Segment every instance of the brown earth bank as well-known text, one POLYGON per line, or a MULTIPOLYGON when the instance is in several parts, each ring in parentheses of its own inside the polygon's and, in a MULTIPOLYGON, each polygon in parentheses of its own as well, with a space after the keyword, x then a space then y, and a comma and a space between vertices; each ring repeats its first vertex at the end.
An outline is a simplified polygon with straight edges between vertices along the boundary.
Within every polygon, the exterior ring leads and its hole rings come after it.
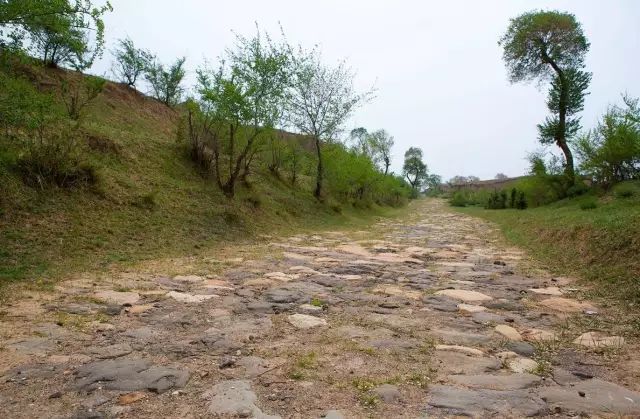
POLYGON ((343 231, 270 238, 267 243, 228 248, 203 256, 152 261, 125 272, 79 275, 59 283, 53 292, 24 291, 0 309, 0 413, 4 417, 100 418, 105 417, 139 418, 154 417, 196 418, 213 417, 297 418, 502 417, 640 417, 640 360, 637 340, 613 323, 610 310, 580 299, 583 289, 573 281, 533 267, 523 251, 505 246, 490 223, 451 211, 439 199, 413 202, 410 215, 382 220, 365 231, 343 231))

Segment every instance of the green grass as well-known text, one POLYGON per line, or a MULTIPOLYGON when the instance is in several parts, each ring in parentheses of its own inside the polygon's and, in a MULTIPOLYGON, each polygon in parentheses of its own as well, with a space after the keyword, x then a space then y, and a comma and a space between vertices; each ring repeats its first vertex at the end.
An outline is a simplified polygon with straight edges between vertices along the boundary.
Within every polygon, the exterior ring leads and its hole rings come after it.
POLYGON ((602 297, 613 297, 621 301, 640 303, 640 182, 619 185, 610 193, 597 197, 593 193, 571 199, 567 199, 548 205, 523 211, 515 210, 486 210, 475 207, 459 208, 462 212, 487 219, 498 224, 509 241, 528 250, 532 256, 556 273, 579 276, 594 285, 591 292, 602 297), (618 194, 618 189, 625 191, 618 194))
MULTIPOLYGON (((370 222, 373 217, 393 214, 397 210, 375 206, 365 209, 344 205, 339 215, 332 208, 333 202, 321 203, 312 197, 312 180, 301 175, 300 185, 294 188, 261 167, 255 167, 247 185, 239 185, 235 199, 230 200, 220 192, 213 179, 203 176, 187 156, 183 146, 177 142, 178 113, 130 89, 108 82, 105 92, 90 106, 81 128, 88 140, 81 145, 83 157, 98 168, 98 184, 81 189, 52 188, 41 190, 25 186, 19 176, 1 163, 14 159, 15 150, 0 148, 0 288, 9 283, 49 284, 68 274, 130 266, 140 261, 158 258, 197 255, 223 245, 253 240, 261 234, 286 234, 291 232, 338 228, 370 222)), ((39 70, 46 79, 49 70, 39 70)))

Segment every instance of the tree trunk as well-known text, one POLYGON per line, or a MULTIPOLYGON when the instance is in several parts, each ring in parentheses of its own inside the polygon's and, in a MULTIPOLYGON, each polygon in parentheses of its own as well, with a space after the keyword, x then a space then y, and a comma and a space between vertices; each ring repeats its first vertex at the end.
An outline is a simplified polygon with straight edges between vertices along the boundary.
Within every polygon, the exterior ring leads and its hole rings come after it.
POLYGON ((556 143, 563 152, 566 162, 565 173, 570 187, 575 184, 575 174, 573 156, 566 140, 566 119, 568 96, 570 86, 568 84, 564 72, 545 52, 543 55, 543 60, 547 62, 555 71, 560 81, 560 97, 558 113, 559 115, 559 119, 558 128, 555 134, 555 139, 556 143))
POLYGON ((386 176, 388 174, 388 170, 390 166, 390 160, 391 159, 385 158, 385 170, 384 175, 386 176))
POLYGON ((318 161, 317 170, 316 184, 316 188, 314 192, 314 196, 320 200, 322 192, 323 170, 323 166, 321 150, 321 143, 319 137, 315 136, 315 142, 318 161))

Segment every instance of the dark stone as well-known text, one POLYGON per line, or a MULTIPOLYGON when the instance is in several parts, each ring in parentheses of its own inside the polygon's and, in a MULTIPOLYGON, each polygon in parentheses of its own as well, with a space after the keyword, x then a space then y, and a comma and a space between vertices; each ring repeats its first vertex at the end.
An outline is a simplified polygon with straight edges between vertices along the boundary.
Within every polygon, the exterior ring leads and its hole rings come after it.
POLYGON ((534 356, 535 351, 535 347, 530 344, 525 342, 521 342, 513 341, 514 342, 509 342, 506 346, 507 349, 514 352, 518 354, 529 358, 534 356))
POLYGON ((119 359, 115 360, 98 361, 79 367, 76 373, 77 378, 76 389, 87 391, 91 391, 99 387, 110 390, 128 391, 149 390, 161 393, 172 388, 183 388, 189 379, 189 374, 188 370, 153 365, 150 361, 141 359, 119 359))

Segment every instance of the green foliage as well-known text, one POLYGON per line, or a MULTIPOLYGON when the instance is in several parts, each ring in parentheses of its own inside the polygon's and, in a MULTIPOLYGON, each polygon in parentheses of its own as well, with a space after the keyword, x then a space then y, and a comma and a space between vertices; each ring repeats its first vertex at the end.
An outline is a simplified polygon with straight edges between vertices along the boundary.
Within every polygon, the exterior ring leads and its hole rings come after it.
POLYGON ((118 81, 125 83, 129 86, 135 88, 136 83, 155 59, 154 55, 147 50, 136 48, 133 42, 130 38, 127 38, 118 40, 116 49, 113 52, 115 60, 112 70, 118 81))
POLYGON ((541 144, 555 144, 558 138, 572 139, 581 128, 580 123, 580 118, 574 115, 584 110, 584 99, 586 95, 586 91, 591 80, 591 75, 592 74, 571 68, 564 71, 561 76, 556 76, 552 79, 547 101, 547 106, 552 115, 546 118, 544 123, 538 125, 539 139, 541 144), (560 120, 560 112, 562 108, 566 119, 563 124, 560 120), (566 99, 562 100, 565 94, 566 99))
POLYGON ((468 203, 466 195, 463 191, 456 191, 449 200, 449 204, 452 206, 459 207, 463 207, 467 206, 468 203))
POLYGON ((374 204, 397 206, 403 205, 409 197, 410 189, 406 183, 400 177, 385 175, 379 171, 369 158, 352 150, 348 150, 343 144, 329 144, 324 146, 324 154, 326 158, 326 188, 331 195, 343 202, 350 202, 355 205, 366 206, 374 204))
POLYGON ((503 209, 507 208, 507 195, 506 191, 500 191, 494 190, 489 197, 486 204, 485 203, 485 208, 490 209, 503 209))
POLYGON ((343 61, 333 68, 322 63, 320 51, 316 48, 306 52, 300 47, 298 52, 293 55, 292 67, 287 92, 287 111, 289 122, 299 133, 311 137, 315 143, 317 163, 315 197, 321 199, 323 190, 324 166, 322 143, 328 143, 333 141, 345 123, 357 108, 366 102, 371 98, 372 92, 358 93, 354 87, 354 74, 343 61))
POLYGON ((417 191, 428 174, 427 167, 423 160, 423 153, 421 149, 416 147, 411 147, 405 152, 403 168, 403 174, 409 182, 413 189, 417 191))
POLYGON ((284 99, 290 72, 290 60, 287 54, 286 45, 276 43, 267 35, 263 35, 259 32, 252 38, 245 38, 238 35, 235 47, 226 51, 226 60, 221 63, 217 70, 202 68, 198 70, 198 90, 200 97, 200 116, 199 127, 190 129, 192 133, 202 132, 202 136, 208 139, 212 153, 215 175, 219 186, 229 198, 234 196, 236 183, 243 167, 247 169, 259 143, 273 136, 273 129, 280 120, 284 111, 284 99), (223 158, 226 164, 222 168, 223 158))
POLYGON ((554 74, 553 65, 563 68, 579 68, 583 66, 585 55, 589 48, 589 44, 582 30, 581 25, 572 14, 556 11, 531 11, 523 14, 511 20, 509 27, 498 43, 503 47, 503 56, 511 81, 516 82, 553 78, 554 74))
POLYGON ((518 197, 515 203, 515 208, 518 209, 522 210, 527 209, 528 205, 525 193, 524 191, 520 191, 519 193, 518 191, 518 197))
POLYGON ((176 60, 172 65, 167 68, 162 64, 156 60, 148 64, 146 68, 145 77, 151 86, 153 96, 158 100, 168 106, 174 106, 178 104, 181 99, 184 90, 182 82, 186 73, 184 67, 185 60, 187 59, 183 57, 176 60))
POLYGON ((580 137, 576 144, 577 152, 581 162, 580 166, 582 170, 593 178, 597 182, 607 186, 625 180, 640 179, 640 108, 637 100, 624 96, 625 107, 615 106, 611 107, 602 118, 597 127, 580 137))
POLYGON ((575 180, 573 156, 567 141, 579 130, 579 118, 574 116, 583 109, 584 97, 591 78, 590 74, 583 71, 585 55, 589 48, 589 44, 583 32, 580 24, 572 14, 555 11, 534 11, 525 13, 512 20, 505 34, 501 37, 499 44, 504 48, 503 56, 511 82, 516 82, 536 80, 540 81, 551 80, 551 84, 547 104, 552 115, 538 126, 540 141, 544 144, 555 143, 564 153, 566 165, 565 170, 569 184, 575 180))
POLYGON ((89 68, 97 57, 101 56, 104 46, 104 23, 102 19, 104 14, 112 10, 111 5, 107 2, 102 6, 95 8, 90 0, 6 0, 1 3, 0 14, 0 35, 4 35, 13 40, 13 47, 21 48, 24 40, 28 41, 30 51, 41 58, 44 64, 48 66, 69 65, 79 70, 89 68))

